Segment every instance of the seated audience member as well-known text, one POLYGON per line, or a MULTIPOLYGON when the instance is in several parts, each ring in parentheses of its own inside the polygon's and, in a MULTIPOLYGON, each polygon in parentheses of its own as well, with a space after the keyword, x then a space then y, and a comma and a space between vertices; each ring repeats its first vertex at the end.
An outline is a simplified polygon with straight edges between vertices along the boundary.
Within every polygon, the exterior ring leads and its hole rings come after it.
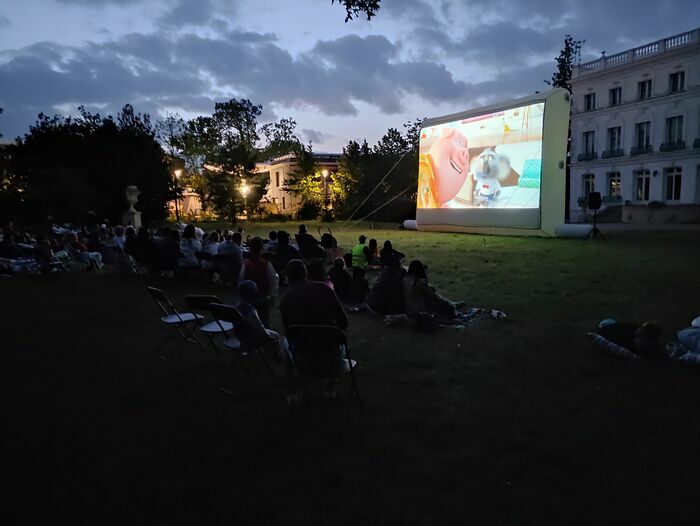
MULTIPOLYGON (((335 326, 344 331, 348 324, 348 318, 336 294, 322 283, 307 281, 306 268, 302 260, 291 260, 285 270, 290 285, 280 303, 280 310, 283 326, 286 332, 291 325, 330 325, 335 326)), ((328 355, 322 356, 314 356, 314 362, 321 368, 331 366, 344 357, 344 350, 335 346, 329 346, 328 355)), ((288 386, 288 403, 294 403, 295 384, 293 374, 288 362, 287 372, 288 386)), ((326 397, 333 397, 335 392, 335 381, 326 381, 325 391, 326 397)), ((298 350, 303 353, 303 349, 298 350)))
POLYGON ((367 298, 370 291, 369 283, 365 276, 366 272, 365 269, 354 267, 352 270, 352 276, 349 288, 349 303, 356 305, 363 305, 367 303, 367 298))
POLYGON ((21 249, 16 244, 16 236, 15 232, 11 229, 4 229, 3 239, 0 243, 0 257, 11 259, 21 257, 22 253, 21 249))
POLYGON ((368 262, 367 255, 369 251, 368 247, 366 245, 366 236, 360 234, 358 244, 353 247, 352 252, 352 267, 362 268, 366 268, 368 266, 368 262))
POLYGON ((380 264, 383 268, 392 266, 393 262, 397 261, 401 263, 406 256, 402 253, 394 250, 392 244, 390 240, 386 240, 380 253, 380 264))
POLYGON ((263 243, 262 238, 256 237, 251 239, 249 247, 251 256, 243 261, 240 278, 241 281, 248 280, 254 281, 257 287, 259 296, 256 304, 259 315, 266 327, 269 327, 269 312, 275 287, 277 280, 277 275, 273 267, 269 261, 262 257, 263 243))
POLYGON ((307 231, 306 226, 302 224, 299 227, 299 232, 296 236, 297 245, 300 253, 303 258, 309 260, 318 258, 322 258, 326 255, 318 240, 307 231))
POLYGON ((323 261, 318 259, 314 259, 307 264, 307 277, 309 281, 311 281, 323 283, 331 289, 334 288, 333 284, 326 274, 323 261))
POLYGON ((221 255, 232 256, 239 258, 242 262, 242 255, 241 244, 235 241, 234 238, 235 234, 229 233, 225 238, 218 246, 217 254, 221 255))
POLYGON ((140 265, 149 265, 152 263, 154 248, 154 242, 149 231, 146 227, 142 226, 137 230, 134 252, 131 254, 140 265))
POLYGON ((454 318, 456 314, 456 306, 450 301, 436 293, 434 288, 430 285, 423 264, 419 261, 415 260, 409 265, 408 274, 402 278, 404 303, 407 315, 414 318, 423 313, 430 313, 443 318, 454 318))
POLYGON ((124 250, 126 245, 126 228, 118 224, 114 229, 114 237, 112 238, 112 242, 114 246, 120 248, 118 249, 124 250))
POLYGON ((73 258, 85 264, 90 269, 102 269, 102 255, 98 252, 89 252, 86 247, 78 238, 76 234, 72 232, 68 232, 64 236, 63 240, 64 248, 69 254, 73 258))
POLYGON ((213 256, 219 254, 219 245, 220 245, 218 232, 215 231, 207 236, 206 240, 203 244, 202 251, 207 253, 213 256))
POLYGON ((270 231, 268 240, 265 243, 264 249, 265 253, 272 255, 276 255, 278 243, 277 239, 278 235, 277 231, 270 231))
POLYGON ((300 258, 301 257, 297 249, 290 244, 290 235, 284 231, 279 231, 277 238, 278 243, 276 256, 274 260, 275 264, 275 268, 279 271, 283 271, 289 261, 300 258))
POLYGON ((367 299, 367 303, 370 309, 376 313, 384 315, 391 314, 401 314, 405 313, 405 308, 403 296, 403 284, 402 279, 404 272, 398 260, 393 260, 390 265, 384 269, 379 279, 372 288, 367 299))
POLYGON ((179 265, 181 267, 198 267, 199 263, 197 258, 196 253, 202 250, 201 244, 196 235, 195 226, 192 224, 188 224, 183 231, 180 243, 180 253, 181 253, 179 265))
POLYGON ((341 257, 337 257, 334 261, 333 265, 328 274, 330 279, 333 284, 333 287, 340 300, 344 302, 349 301, 350 293, 351 276, 346 269, 344 259, 341 257))
POLYGON ((278 357, 280 352, 279 343, 279 334, 272 330, 266 328, 261 320, 255 305, 259 297, 259 292, 257 286, 254 281, 246 280, 239 283, 239 293, 241 301, 237 304, 236 308, 240 312, 246 323, 245 331, 252 345, 258 345, 273 350, 278 357))
POLYGON ((365 253, 367 261, 369 267, 375 268, 379 267, 380 263, 380 258, 379 254, 378 243, 376 239, 370 239, 369 244, 365 253))

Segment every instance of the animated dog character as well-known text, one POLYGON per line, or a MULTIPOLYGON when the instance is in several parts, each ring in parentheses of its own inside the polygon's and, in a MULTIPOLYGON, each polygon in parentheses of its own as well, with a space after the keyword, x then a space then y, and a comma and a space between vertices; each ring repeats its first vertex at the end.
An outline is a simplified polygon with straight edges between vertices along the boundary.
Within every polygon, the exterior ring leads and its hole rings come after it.
POLYGON ((467 138, 460 132, 451 128, 443 128, 441 135, 431 147, 427 154, 421 155, 419 161, 419 185, 418 208, 438 208, 455 197, 462 187, 468 175, 469 155, 467 148, 467 138))
POLYGON ((477 206, 484 206, 488 207, 497 197, 501 189, 501 181, 505 180, 508 176, 511 168, 509 159, 506 155, 496 153, 493 149, 487 148, 477 158, 475 162, 475 171, 474 176, 475 180, 474 201, 477 206))

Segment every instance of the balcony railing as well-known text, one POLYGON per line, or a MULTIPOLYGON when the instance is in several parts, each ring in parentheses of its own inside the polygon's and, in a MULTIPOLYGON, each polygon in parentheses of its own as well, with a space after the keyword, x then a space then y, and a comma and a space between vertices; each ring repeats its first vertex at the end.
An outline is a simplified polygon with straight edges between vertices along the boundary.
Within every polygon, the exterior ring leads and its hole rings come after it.
POLYGON ((651 144, 647 145, 632 147, 630 151, 630 156, 635 156, 648 154, 653 153, 653 148, 651 144))
POLYGON ((603 151, 601 158, 604 159, 620 157, 624 156, 624 150, 620 149, 610 149, 612 150, 607 150, 603 151))
POLYGON ((663 143, 661 144, 660 149, 661 152, 667 152, 681 150, 685 149, 686 145, 685 141, 675 141, 663 143))
POLYGON ((670 51, 683 46, 700 43, 700 29, 696 29, 690 31, 659 40, 642 46, 608 56, 605 56, 593 61, 581 64, 575 68, 575 77, 603 70, 609 67, 616 67, 625 65, 638 60, 643 60, 652 56, 670 51))
POLYGON ((577 160, 580 161, 590 161, 595 160, 599 157, 598 156, 597 152, 586 152, 578 155, 577 160))

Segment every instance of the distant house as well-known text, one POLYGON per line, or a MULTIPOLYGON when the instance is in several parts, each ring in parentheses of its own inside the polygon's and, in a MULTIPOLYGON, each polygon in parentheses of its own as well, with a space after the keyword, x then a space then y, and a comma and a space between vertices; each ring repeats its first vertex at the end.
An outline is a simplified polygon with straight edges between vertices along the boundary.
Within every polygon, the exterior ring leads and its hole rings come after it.
MULTIPOLYGON (((288 215, 294 215, 301 204, 298 197, 285 189, 287 181, 297 168, 297 164, 295 156, 290 154, 262 163, 257 163, 255 171, 259 173, 267 173, 270 181, 267 192, 261 201, 271 204, 276 213, 288 215)), ((332 153, 314 153, 314 159, 320 172, 327 170, 329 181, 333 173, 337 172, 340 154, 332 153)))
POLYGON ((651 221, 650 203, 658 204, 655 214, 660 217, 652 221, 683 222, 697 215, 700 202, 700 28, 578 65, 573 71, 572 88, 570 218, 575 221, 583 219, 585 199, 590 192, 601 192, 604 208, 619 207, 623 221, 651 221))

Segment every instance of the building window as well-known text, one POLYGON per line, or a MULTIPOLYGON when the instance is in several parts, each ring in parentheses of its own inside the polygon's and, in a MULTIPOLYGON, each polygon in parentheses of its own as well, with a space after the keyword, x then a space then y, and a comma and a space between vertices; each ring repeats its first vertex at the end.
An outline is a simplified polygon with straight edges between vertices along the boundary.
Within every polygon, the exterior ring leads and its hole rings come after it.
POLYGON ((647 153, 651 153, 652 149, 651 142, 651 121, 646 121, 644 122, 636 123, 635 128, 635 142, 630 155, 638 155, 647 153))
POLYGON ((682 131, 683 125, 683 117, 681 114, 680 116, 676 116, 666 119, 666 141, 669 145, 674 146, 680 145, 683 139, 682 131))
POLYGON ((584 107, 585 111, 591 111, 595 109, 595 93, 589 93, 591 94, 586 94, 584 97, 584 107))
POLYGON ((642 100, 650 98, 651 96, 652 80, 648 79, 638 83, 638 99, 642 100))
POLYGON ((619 200, 621 196, 621 180, 619 172, 608 172, 608 198, 611 200, 619 200))
POLYGON ((676 201, 681 199, 681 191, 682 171, 681 167, 665 168, 665 174, 666 192, 665 199, 668 201, 676 201))
POLYGON ((284 196, 282 196, 282 209, 285 210, 286 210, 286 197, 284 196))
POLYGON ((609 106, 614 106, 622 104, 622 87, 617 87, 609 90, 609 106))
POLYGON ((276 187, 279 188, 280 186, 280 176, 279 171, 276 171, 275 173, 276 183, 276 187))
POLYGON ((635 200, 640 202, 644 202, 649 201, 650 187, 650 183, 651 179, 649 170, 636 170, 635 173, 635 200))
POLYGON ((586 198, 590 195, 589 194, 595 191, 595 175, 590 173, 588 174, 583 174, 582 178, 583 186, 583 197, 586 198))
POLYGON ((622 128, 618 126, 619 127, 614 127, 608 128, 608 149, 611 153, 617 151, 621 149, 621 138, 622 128))
POLYGON ((672 93, 683 91, 685 88, 684 84, 685 80, 685 71, 679 71, 681 72, 671 73, 669 80, 669 91, 672 93))
POLYGON ((595 131, 588 131, 583 133, 583 141, 584 151, 585 155, 592 157, 595 153, 596 149, 595 148, 595 131))

